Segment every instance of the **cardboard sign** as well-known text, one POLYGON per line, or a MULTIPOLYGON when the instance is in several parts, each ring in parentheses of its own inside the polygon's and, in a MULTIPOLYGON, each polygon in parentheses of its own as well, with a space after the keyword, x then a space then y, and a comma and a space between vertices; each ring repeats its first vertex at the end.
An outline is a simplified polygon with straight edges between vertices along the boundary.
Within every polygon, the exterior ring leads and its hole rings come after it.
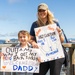
POLYGON ((39 49, 32 48, 28 48, 27 50, 27 48, 13 47, 3 47, 2 50, 1 63, 1 71, 10 72, 24 72, 37 73, 39 72, 39 61, 37 59, 39 55, 39 49))
POLYGON ((40 53, 42 62, 44 62, 54 60, 61 58, 64 58, 63 47, 62 49, 61 43, 59 37, 59 35, 56 29, 56 24, 52 24, 52 25, 43 26, 41 27, 35 28, 35 33, 37 42, 41 51, 41 55, 40 53))

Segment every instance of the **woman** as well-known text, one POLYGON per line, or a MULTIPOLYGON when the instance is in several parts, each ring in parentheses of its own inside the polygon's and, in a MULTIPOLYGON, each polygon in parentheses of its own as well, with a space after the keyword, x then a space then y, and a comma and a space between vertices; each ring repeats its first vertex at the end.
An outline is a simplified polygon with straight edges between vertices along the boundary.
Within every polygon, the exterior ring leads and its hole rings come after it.
MULTIPOLYGON (((40 4, 39 5, 37 9, 37 13, 38 17, 37 21, 33 22, 32 26, 31 27, 30 34, 32 38, 32 39, 36 41, 34 28, 41 27, 42 26, 46 26, 47 25, 56 23, 57 27, 58 28, 56 28, 59 34, 59 37, 62 43, 64 41, 64 37, 62 33, 62 30, 58 27, 59 25, 57 21, 56 22, 54 16, 49 9, 47 4, 43 3, 42 3, 40 4)), ((35 73, 32 75, 45 75, 50 68, 50 75, 60 75, 60 71, 63 63, 65 59, 66 58, 63 58, 55 60, 42 63, 40 63, 40 72, 39 73, 35 73)), ((35 44, 34 42, 33 44, 35 44)))

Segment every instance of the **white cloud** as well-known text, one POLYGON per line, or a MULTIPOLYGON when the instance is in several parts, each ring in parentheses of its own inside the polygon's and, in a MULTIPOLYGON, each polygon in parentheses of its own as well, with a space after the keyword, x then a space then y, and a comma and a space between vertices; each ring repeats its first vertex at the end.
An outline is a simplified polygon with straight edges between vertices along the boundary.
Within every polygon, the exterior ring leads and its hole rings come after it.
POLYGON ((23 0, 8 0, 9 3, 14 3, 21 2, 23 0))
POLYGON ((11 33, 13 32, 9 33, 3 34, 0 34, 0 37, 11 36, 18 36, 18 33, 16 32, 11 33))

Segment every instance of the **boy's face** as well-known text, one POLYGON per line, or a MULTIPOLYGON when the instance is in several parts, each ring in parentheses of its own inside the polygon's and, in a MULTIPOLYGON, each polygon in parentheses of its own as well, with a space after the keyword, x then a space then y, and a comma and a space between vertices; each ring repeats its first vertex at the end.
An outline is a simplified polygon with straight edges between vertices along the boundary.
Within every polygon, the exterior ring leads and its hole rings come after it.
POLYGON ((21 44, 26 44, 28 40, 28 39, 27 35, 21 34, 21 32, 18 38, 21 44))

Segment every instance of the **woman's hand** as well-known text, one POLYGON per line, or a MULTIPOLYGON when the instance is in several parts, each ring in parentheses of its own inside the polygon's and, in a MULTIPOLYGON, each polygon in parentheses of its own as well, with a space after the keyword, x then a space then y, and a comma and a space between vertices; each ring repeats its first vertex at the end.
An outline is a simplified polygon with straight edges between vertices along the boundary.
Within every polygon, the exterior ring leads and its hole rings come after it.
POLYGON ((63 31, 57 26, 57 28, 56 28, 59 34, 63 31))
POLYGON ((39 48, 37 43, 33 40, 34 38, 32 35, 29 41, 29 42, 33 47, 34 48, 39 48))
POLYGON ((34 41, 32 41, 31 46, 32 44, 33 48, 39 48, 36 42, 34 41))
POLYGON ((61 42, 64 42, 65 39, 61 29, 57 26, 57 28, 56 28, 58 32, 59 36, 61 42))

